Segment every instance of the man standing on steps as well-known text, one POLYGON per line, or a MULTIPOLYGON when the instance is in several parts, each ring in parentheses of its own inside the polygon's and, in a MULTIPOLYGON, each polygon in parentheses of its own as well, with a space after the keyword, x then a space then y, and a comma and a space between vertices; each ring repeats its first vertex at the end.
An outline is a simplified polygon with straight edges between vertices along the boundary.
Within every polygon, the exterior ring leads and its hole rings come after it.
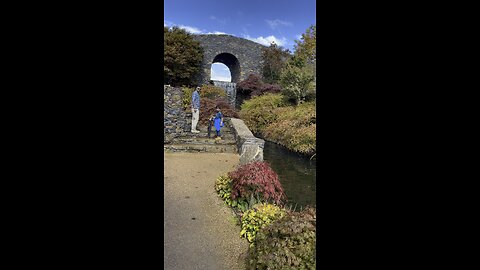
POLYGON ((198 133, 201 132, 196 129, 199 118, 200 98, 199 93, 201 89, 200 87, 196 87, 196 88, 192 95, 192 127, 191 132, 194 133, 198 133))

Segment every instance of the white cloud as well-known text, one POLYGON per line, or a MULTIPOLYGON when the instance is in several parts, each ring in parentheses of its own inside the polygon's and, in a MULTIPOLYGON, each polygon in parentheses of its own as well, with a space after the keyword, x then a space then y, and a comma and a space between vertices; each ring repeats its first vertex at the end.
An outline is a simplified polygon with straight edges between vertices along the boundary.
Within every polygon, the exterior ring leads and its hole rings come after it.
POLYGON ((194 34, 200 34, 204 32, 204 31, 201 30, 195 27, 190 26, 178 25, 178 27, 184 29, 188 32, 194 34))
POLYGON ((273 20, 265 20, 269 25, 272 29, 274 29, 279 26, 292 26, 292 23, 290 22, 284 21, 277 19, 273 20))
POLYGON ((280 39, 272 35, 267 37, 265 37, 261 36, 256 38, 251 37, 248 35, 244 35, 244 38, 258 43, 267 46, 271 46, 269 45, 273 42, 279 46, 283 46, 287 44, 288 42, 286 38, 284 37, 280 39))
POLYGON ((224 32, 217 31, 211 32, 207 32, 196 27, 190 26, 181 25, 177 25, 171 22, 167 21, 164 20, 164 26, 170 28, 176 26, 185 30, 190 33, 195 34, 211 34, 218 35, 227 34, 224 32))
MULTIPOLYGON (((172 22, 165 20, 164 21, 164 27, 168 27, 170 28, 175 26, 186 30, 188 32, 194 34, 206 34, 219 35, 223 35, 227 34, 227 33, 219 31, 207 32, 196 27, 191 26, 179 25, 176 24, 172 22)), ((210 16, 213 17, 215 16, 210 16)))
POLYGON ((216 31, 212 32, 203 33, 206 34, 221 35, 225 35, 227 33, 223 32, 216 31))

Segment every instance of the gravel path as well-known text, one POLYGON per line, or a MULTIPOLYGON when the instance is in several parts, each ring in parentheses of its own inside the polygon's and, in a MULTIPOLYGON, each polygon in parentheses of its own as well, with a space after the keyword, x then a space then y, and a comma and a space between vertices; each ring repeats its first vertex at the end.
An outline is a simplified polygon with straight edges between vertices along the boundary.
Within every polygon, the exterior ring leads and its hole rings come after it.
POLYGON ((214 184, 217 177, 221 174, 232 170, 239 162, 239 154, 219 153, 164 153, 164 265, 165 269, 179 270, 184 269, 224 269, 245 270, 244 257, 248 249, 247 241, 239 237, 240 227, 234 223, 234 214, 215 193, 214 184))

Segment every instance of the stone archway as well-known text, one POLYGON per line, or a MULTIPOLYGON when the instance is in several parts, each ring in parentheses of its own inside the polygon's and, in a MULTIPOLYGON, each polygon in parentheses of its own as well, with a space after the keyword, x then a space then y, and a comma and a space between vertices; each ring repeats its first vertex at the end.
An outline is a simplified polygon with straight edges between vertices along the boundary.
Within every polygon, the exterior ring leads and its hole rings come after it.
POLYGON ((265 46, 249 40, 229 35, 193 35, 193 38, 199 42, 203 50, 204 57, 202 61, 201 71, 196 80, 199 85, 208 83, 210 81, 211 73, 211 65, 216 62, 220 62, 229 67, 231 74, 233 83, 237 83, 242 80, 246 79, 251 72, 261 76, 261 68, 263 63, 262 56, 262 50, 265 46))

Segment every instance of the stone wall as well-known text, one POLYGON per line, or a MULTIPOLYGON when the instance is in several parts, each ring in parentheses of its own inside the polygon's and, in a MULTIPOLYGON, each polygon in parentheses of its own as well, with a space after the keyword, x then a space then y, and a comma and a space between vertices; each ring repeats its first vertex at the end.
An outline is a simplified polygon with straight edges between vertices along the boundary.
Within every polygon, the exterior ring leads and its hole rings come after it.
POLYGON ((164 143, 169 143, 172 139, 181 135, 186 135, 190 131, 191 127, 191 113, 189 118, 188 114, 183 110, 183 92, 182 88, 164 85, 164 143))
POLYGON ((229 102, 232 107, 235 107, 236 97, 236 83, 221 81, 217 81, 213 80, 214 85, 221 88, 225 90, 227 95, 227 98, 229 102))
POLYGON ((237 148, 239 152, 240 158, 240 164, 244 164, 248 163, 252 161, 263 161, 263 152, 265 140, 256 138, 241 119, 234 118, 230 118, 229 124, 230 124, 235 136, 237 143, 237 148))

